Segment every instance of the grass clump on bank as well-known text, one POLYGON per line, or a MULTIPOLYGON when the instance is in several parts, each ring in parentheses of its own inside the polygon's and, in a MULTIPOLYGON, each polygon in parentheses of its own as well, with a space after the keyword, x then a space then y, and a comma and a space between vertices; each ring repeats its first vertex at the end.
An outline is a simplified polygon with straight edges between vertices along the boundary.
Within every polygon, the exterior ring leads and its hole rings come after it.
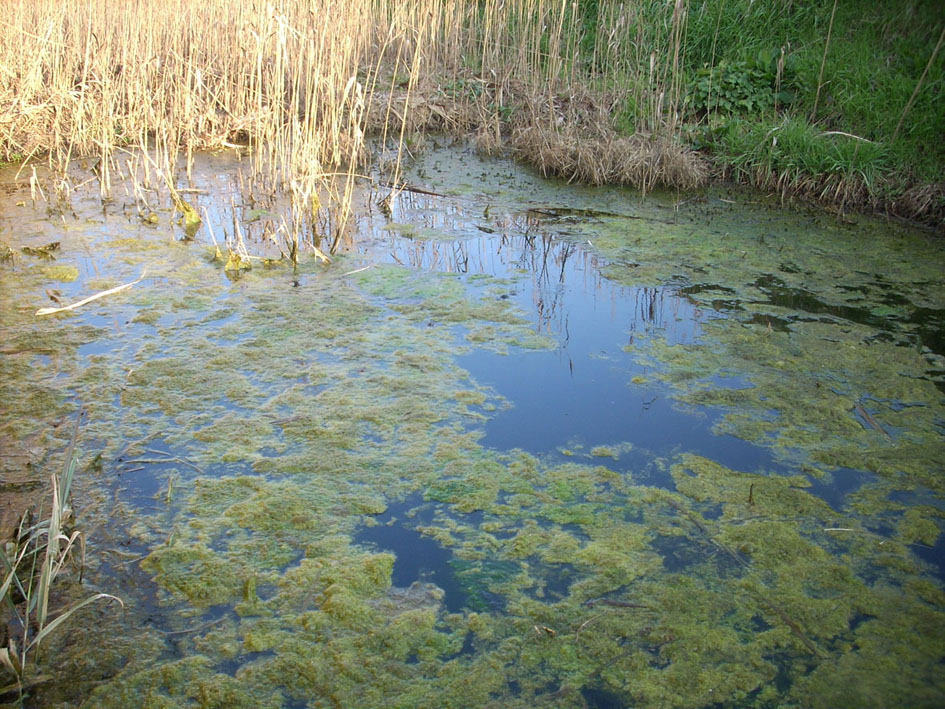
POLYGON ((721 126, 713 136, 715 154, 725 165, 725 169, 741 180, 773 188, 786 195, 799 192, 843 207, 849 205, 879 206, 880 187, 892 168, 888 151, 883 144, 864 141, 847 134, 823 132, 802 118, 786 116, 781 122, 771 127, 764 122, 734 118, 721 126))
POLYGON ((940 3, 923 0, 902 0, 870 5, 843 0, 757 2, 709 0, 691 4, 687 41, 688 120, 696 125, 695 142, 707 151, 724 173, 759 186, 818 199, 840 207, 878 209, 940 225, 945 217, 945 187, 943 183, 945 116, 941 106, 945 77, 945 54, 941 51, 945 28, 940 3))

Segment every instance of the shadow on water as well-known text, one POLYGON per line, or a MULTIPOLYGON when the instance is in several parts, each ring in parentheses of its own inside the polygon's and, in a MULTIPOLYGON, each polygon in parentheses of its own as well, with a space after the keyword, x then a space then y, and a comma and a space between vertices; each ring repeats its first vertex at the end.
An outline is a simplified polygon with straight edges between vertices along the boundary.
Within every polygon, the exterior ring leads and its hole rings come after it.
POLYGON ((854 492, 866 484, 876 480, 876 476, 870 473, 846 468, 839 468, 826 474, 822 477, 809 477, 810 484, 807 490, 812 494, 822 499, 835 510, 840 511, 844 504, 846 496, 854 492))
POLYGON ((897 314, 893 320, 887 315, 876 314, 873 310, 849 305, 837 305, 825 303, 810 291, 790 287, 774 275, 765 275, 757 279, 754 284, 768 299, 760 303, 812 314, 821 314, 872 327, 880 331, 892 331, 893 327, 910 326, 914 331, 916 340, 935 354, 945 355, 945 311, 913 306, 907 298, 892 291, 892 286, 880 283, 875 286, 882 291, 881 303, 903 310, 903 314, 897 314))
POLYGON ((945 532, 938 535, 937 539, 935 544, 931 546, 923 544, 915 544, 911 545, 911 550, 924 562, 930 566, 935 574, 940 580, 945 581, 945 532))
MULTIPOLYGON (((516 560, 489 558, 470 560, 458 558, 451 551, 420 531, 420 527, 433 525, 438 515, 445 515, 467 524, 479 525, 483 514, 457 515, 442 505, 426 502, 421 494, 416 494, 390 506, 383 514, 374 518, 375 525, 359 527, 353 538, 354 543, 395 554, 391 582, 394 587, 407 588, 418 582, 436 584, 444 593, 443 603, 448 611, 456 613, 464 610, 502 612, 505 608, 505 598, 489 589, 522 573, 523 563, 516 560)), ((534 585, 525 591, 529 597, 547 602, 557 602, 568 597, 571 584, 579 577, 576 568, 569 564, 547 564, 536 558, 527 561, 534 585)))
MULTIPOLYGON (((936 536, 935 543, 931 545, 917 542, 910 545, 911 550, 923 561, 931 566, 940 580, 945 581, 945 529, 936 536)), ((923 505, 942 510, 943 504, 932 491, 926 488, 920 487, 910 491, 895 491, 889 495, 889 500, 909 507, 923 505)), ((943 529, 941 523, 938 528, 943 529)))
POLYGON ((581 690, 581 695, 587 706, 593 709, 624 709, 629 706, 625 697, 600 687, 586 687, 581 690))

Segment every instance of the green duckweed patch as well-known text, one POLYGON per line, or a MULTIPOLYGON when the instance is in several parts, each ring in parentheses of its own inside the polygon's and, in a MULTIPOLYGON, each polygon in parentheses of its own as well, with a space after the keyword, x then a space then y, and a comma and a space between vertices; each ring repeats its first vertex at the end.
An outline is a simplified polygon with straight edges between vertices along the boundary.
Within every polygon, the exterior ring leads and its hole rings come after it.
POLYGON ((65 282, 72 282, 78 279, 79 275, 79 269, 72 265, 57 265, 53 266, 45 266, 40 269, 44 277, 50 280, 65 282))
POLYGON ((197 609, 224 603, 236 597, 242 586, 241 578, 232 576, 233 568, 221 559, 210 549, 205 546, 178 543, 152 552, 144 562, 142 568, 155 574, 158 584, 166 589, 172 597, 182 597, 197 609))

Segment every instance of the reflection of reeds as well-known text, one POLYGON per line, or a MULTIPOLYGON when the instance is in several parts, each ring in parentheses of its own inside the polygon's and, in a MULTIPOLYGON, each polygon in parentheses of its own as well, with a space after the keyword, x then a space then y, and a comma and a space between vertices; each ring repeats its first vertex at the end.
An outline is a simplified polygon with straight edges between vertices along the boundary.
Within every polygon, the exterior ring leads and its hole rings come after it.
MULTIPOLYGON (((598 32, 590 57, 582 55, 581 7, 565 0, 427 0, 411 3, 377 0, 164 1, 115 3, 104 0, 21 0, 8 3, 0 37, 4 68, 0 75, 0 158, 46 155, 58 176, 57 197, 68 199, 67 167, 76 156, 94 157, 103 199, 110 195, 119 157, 130 147, 140 150, 143 187, 155 177, 173 193, 181 163, 189 176, 194 151, 247 144, 252 152, 250 181, 257 198, 280 192, 292 195, 289 239, 336 249, 347 229, 356 172, 365 160, 368 134, 379 135, 383 144, 405 145, 424 129, 478 130, 484 143, 497 147, 507 133, 520 155, 536 157, 546 170, 596 182, 613 179, 640 185, 677 180, 675 148, 662 157, 669 140, 642 151, 639 141, 623 145, 612 131, 612 107, 633 91, 652 109, 637 117, 640 128, 651 131, 663 123, 665 86, 674 105, 678 100, 679 48, 685 13, 682 0, 672 13, 669 56, 649 75, 633 37, 650 32, 623 3, 601 3, 603 16, 615 21, 610 33, 598 32), (590 82, 612 100, 591 99, 583 87, 590 82), (332 234, 318 233, 327 218, 332 234), (595 69, 609 67, 607 77, 595 69)), ((394 181, 400 168, 400 150, 391 167, 394 181)), ((682 180, 684 185, 703 179, 699 172, 682 180)), ((141 207, 144 193, 136 186, 134 197, 141 207)))

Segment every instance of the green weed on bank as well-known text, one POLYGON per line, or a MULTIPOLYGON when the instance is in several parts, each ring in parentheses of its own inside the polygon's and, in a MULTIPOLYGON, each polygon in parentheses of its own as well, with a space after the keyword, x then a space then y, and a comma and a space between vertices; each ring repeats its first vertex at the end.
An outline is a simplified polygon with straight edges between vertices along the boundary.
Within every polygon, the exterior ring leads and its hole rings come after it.
MULTIPOLYGON (((840 191, 874 206, 911 188, 940 182, 945 171, 945 113, 941 108, 945 92, 945 16, 936 0, 894 0, 884 3, 864 3, 853 0, 768 0, 688 0, 680 64, 685 90, 680 110, 684 132, 727 173, 769 186, 814 186, 818 193, 842 177, 850 182, 840 191)), ((674 3, 641 2, 637 22, 643 27, 668 28, 674 3)), ((630 97, 627 109, 618 114, 617 127, 628 133, 642 121, 646 106, 630 97)), ((651 28, 648 35, 656 50, 667 38, 651 28)), ((606 3, 590 0, 584 3, 597 17, 606 3)), ((640 81, 645 67, 638 67, 634 80, 640 81)))
POLYGON ((873 141, 889 142, 891 165, 912 169, 917 179, 939 179, 945 153, 940 136, 945 133, 945 113, 937 107, 945 89, 945 56, 940 48, 893 144, 895 128, 933 54, 945 23, 941 3, 934 0, 893 0, 883 3, 864 3, 853 0, 837 0, 835 13, 833 0, 753 2, 749 0, 707 0, 691 3, 686 40, 687 81, 693 86, 703 68, 750 61, 765 53, 781 63, 780 88, 792 91, 794 100, 784 108, 795 117, 806 117, 824 130, 843 130, 873 141))
POLYGON ((718 128, 704 132, 705 145, 726 164, 734 177, 747 182, 780 189, 820 191, 819 197, 843 203, 851 200, 866 201, 877 195, 891 166, 889 152, 884 144, 867 141, 843 132, 821 130, 801 118, 786 117, 772 127, 768 121, 733 118, 718 128))

